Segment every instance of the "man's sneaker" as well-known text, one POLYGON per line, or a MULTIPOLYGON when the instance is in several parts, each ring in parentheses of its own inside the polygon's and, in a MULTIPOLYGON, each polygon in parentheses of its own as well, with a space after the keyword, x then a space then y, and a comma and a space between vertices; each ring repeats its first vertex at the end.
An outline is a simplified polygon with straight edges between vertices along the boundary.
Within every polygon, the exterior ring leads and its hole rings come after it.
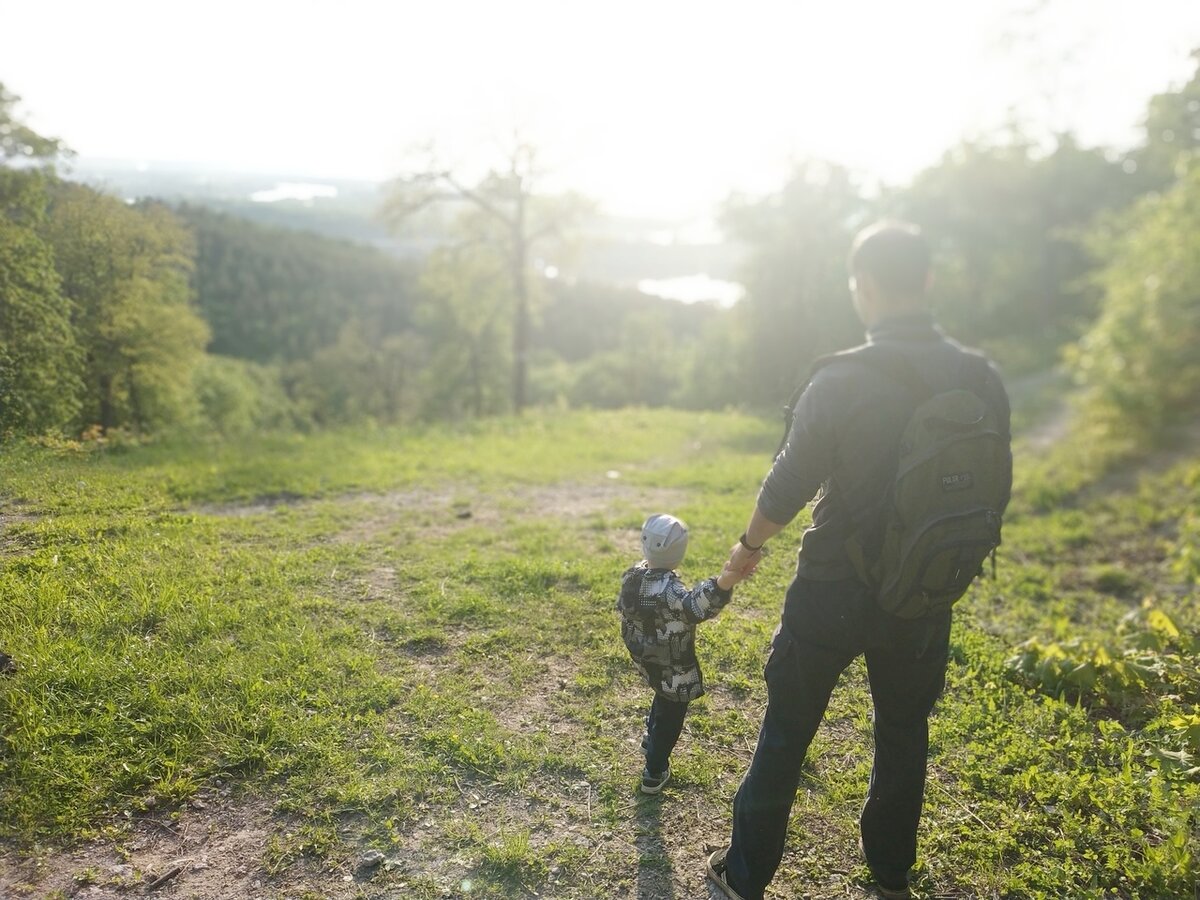
POLYGON ((726 857, 729 848, 724 848, 713 852, 708 858, 706 875, 708 879, 721 893, 728 900, 744 900, 728 882, 727 872, 726 857))
POLYGON ((668 782, 670 778, 670 767, 668 763, 667 767, 663 772, 655 774, 644 769, 641 782, 641 792, 647 794, 658 794, 668 782))
POLYGON ((0 675, 14 675, 18 671, 18 667, 16 663, 11 657, 4 653, 0 652, 0 675))
MULTIPOLYGON (((902 886, 894 887, 889 887, 882 884, 877 878, 875 886, 877 893, 885 900, 910 900, 911 896, 911 892, 907 883, 902 886)), ((865 861, 866 857, 865 849, 861 836, 859 839, 859 849, 865 861)), ((868 868, 870 868, 869 860, 868 862, 868 868)))

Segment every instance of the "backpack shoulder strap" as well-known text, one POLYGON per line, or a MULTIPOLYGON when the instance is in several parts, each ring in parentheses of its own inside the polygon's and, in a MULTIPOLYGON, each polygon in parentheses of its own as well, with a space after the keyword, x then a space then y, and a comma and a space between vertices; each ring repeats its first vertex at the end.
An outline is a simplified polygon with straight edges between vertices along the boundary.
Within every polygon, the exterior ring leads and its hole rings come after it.
POLYGON ((823 355, 814 360, 809 369, 807 374, 790 396, 783 409, 783 415, 785 426, 780 443, 774 455, 776 459, 782 451, 787 442, 794 423, 796 406, 820 370, 832 363, 852 357, 864 348, 857 347, 846 350, 823 355))
POLYGON ((991 363, 988 358, 979 352, 963 349, 961 355, 959 374, 959 383, 977 393, 984 399, 982 395, 982 390, 992 373, 991 363))

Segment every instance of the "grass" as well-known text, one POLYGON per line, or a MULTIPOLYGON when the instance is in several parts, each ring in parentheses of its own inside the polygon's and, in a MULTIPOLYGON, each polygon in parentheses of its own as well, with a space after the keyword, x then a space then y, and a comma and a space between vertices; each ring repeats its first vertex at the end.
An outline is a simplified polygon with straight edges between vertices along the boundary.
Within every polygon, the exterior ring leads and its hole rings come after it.
MULTIPOLYGON (((0 636, 22 671, 0 682, 0 835, 16 847, 102 835, 121 843, 139 815, 168 815, 216 781, 273 803, 277 826, 259 865, 280 884, 298 864, 343 872, 365 848, 381 848, 390 858, 360 889, 419 897, 677 896, 677 885, 699 887, 704 843, 725 841, 731 798, 752 751, 765 697, 760 673, 802 523, 793 524, 726 614, 701 627, 700 649, 711 691, 691 712, 663 800, 638 795, 636 742, 648 694, 632 677, 611 611, 620 571, 636 557, 636 531, 646 513, 669 509, 693 526, 685 578, 714 573, 744 522, 777 437, 777 425, 741 415, 631 412, 544 415, 403 433, 383 430, 106 450, 9 446, 3 471, 0 636)), ((1185 458, 1125 489, 1097 490, 1113 457, 1085 440, 1025 459, 995 581, 979 582, 956 616, 947 693, 932 723, 932 758, 917 884, 918 896, 1177 897, 1196 884, 1200 787, 1188 742, 1198 701, 1180 642, 1197 633, 1195 510, 1200 504, 1200 460, 1185 458), (1163 679, 1064 686, 1031 676, 1051 646, 1118 656, 1151 632, 1147 609, 1158 610, 1180 632, 1154 648, 1163 679), (1012 659, 1032 638, 1037 655, 1027 672, 1012 659)), ((777 895, 847 896, 869 881, 856 849, 857 816, 870 768, 869 701, 861 662, 848 669, 809 755, 777 895)))

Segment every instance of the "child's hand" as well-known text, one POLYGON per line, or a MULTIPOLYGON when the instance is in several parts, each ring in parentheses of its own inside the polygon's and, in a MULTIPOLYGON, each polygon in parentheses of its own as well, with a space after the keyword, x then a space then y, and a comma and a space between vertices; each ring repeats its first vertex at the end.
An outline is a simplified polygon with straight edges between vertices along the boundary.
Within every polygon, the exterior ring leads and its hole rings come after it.
POLYGON ((761 559, 761 553, 755 555, 749 565, 742 569, 734 569, 729 561, 726 562, 721 573, 717 579, 718 586, 724 590, 730 589, 741 581, 751 576, 756 569, 761 559))

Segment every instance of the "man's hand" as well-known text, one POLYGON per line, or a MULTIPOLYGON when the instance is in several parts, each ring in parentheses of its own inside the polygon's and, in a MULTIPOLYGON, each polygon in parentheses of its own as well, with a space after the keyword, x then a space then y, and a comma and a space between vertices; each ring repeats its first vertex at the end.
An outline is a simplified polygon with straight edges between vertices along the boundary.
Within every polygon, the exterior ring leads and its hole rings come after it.
POLYGON ((746 528, 738 542, 731 548, 728 566, 732 571, 739 573, 739 579, 747 577, 755 570, 763 555, 763 548, 767 541, 781 531, 786 525, 770 521, 756 507, 746 528))
POLYGON ((728 590, 741 581, 751 576, 755 570, 762 556, 761 550, 750 554, 742 548, 747 558, 741 559, 735 563, 732 550, 730 560, 726 562, 721 573, 717 579, 717 586, 724 590, 728 590))
POLYGON ((756 568, 762 557, 762 549, 752 551, 746 547, 739 541, 732 546, 727 568, 738 573, 740 578, 748 577, 756 568))

